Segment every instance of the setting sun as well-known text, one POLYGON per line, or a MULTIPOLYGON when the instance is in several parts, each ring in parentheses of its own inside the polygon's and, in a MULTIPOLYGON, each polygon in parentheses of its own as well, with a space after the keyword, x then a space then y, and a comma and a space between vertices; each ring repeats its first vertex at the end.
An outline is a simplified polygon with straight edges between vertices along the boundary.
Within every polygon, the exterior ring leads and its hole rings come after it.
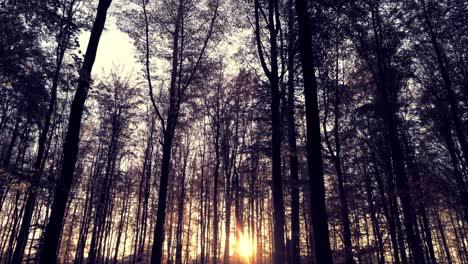
POLYGON ((237 252, 241 257, 247 260, 248 260, 253 256, 255 252, 254 245, 255 244, 253 240, 246 235, 243 234, 243 232, 239 232, 239 235, 237 243, 236 241, 237 252))

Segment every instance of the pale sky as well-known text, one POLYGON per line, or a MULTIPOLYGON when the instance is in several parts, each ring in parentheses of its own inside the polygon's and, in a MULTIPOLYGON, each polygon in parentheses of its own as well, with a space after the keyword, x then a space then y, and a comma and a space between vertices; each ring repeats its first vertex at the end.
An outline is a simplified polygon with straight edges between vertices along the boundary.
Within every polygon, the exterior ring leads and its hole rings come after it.
MULTIPOLYGON (((139 66, 135 58, 135 49, 128 35, 120 31, 117 27, 113 16, 109 16, 106 22, 106 28, 101 37, 99 44, 95 62, 92 73, 93 76, 103 76, 104 74, 109 72, 113 64, 118 66, 125 65, 125 71, 131 72, 132 70, 137 71, 139 66)), ((80 49, 83 55, 85 53, 90 34, 89 30, 81 33, 79 37, 80 49)))

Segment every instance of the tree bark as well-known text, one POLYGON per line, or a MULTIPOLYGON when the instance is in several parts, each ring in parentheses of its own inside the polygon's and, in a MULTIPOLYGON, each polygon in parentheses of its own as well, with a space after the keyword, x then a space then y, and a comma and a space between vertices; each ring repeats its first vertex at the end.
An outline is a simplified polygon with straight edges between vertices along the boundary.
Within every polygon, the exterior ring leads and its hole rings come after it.
POLYGON ((43 246, 40 256, 40 264, 52 264, 56 263, 60 236, 63 227, 62 223, 64 218, 65 208, 71 188, 77 158, 82 115, 90 83, 92 67, 94 63, 99 42, 105 24, 107 12, 112 0, 100 0, 98 5, 97 14, 91 32, 91 34, 80 75, 78 85, 71 108, 69 122, 63 152, 64 154, 59 181, 56 183, 55 193, 48 225, 45 232, 43 240, 43 246))
POLYGON ((317 84, 315 74, 311 31, 307 1, 305 0, 295 0, 296 10, 298 16, 301 63, 303 72, 304 84, 304 92, 306 108, 307 162, 309 175, 310 197, 310 204, 312 223, 312 230, 315 243, 316 262, 322 264, 333 264, 330 246, 325 199, 325 191, 321 147, 320 123, 317 96, 317 84))
POLYGON ((272 152, 271 156, 272 164, 272 185, 273 207, 273 235, 274 239, 273 262, 276 264, 283 264, 285 260, 284 223, 285 224, 283 191, 281 169, 281 144, 282 146, 281 129, 280 103, 281 95, 279 89, 278 62, 278 57, 277 36, 280 28, 278 14, 278 4, 277 0, 268 0, 268 27, 270 46, 270 65, 271 69, 267 68, 266 62, 263 56, 263 49, 261 41, 260 22, 259 10, 262 8, 258 0, 255 0, 255 33, 259 56, 264 71, 269 80, 271 95, 271 115, 272 135, 271 140, 272 152))
POLYGON ((291 184, 291 259, 291 263, 300 263, 300 240, 299 199, 299 183, 298 160, 298 155, 296 139, 295 110, 295 91, 294 78, 295 74, 294 63, 294 59, 296 52, 294 44, 295 35, 294 28, 294 17, 293 2, 292 0, 288 0, 287 6, 288 10, 288 58, 287 62, 288 76, 288 80, 287 84, 288 88, 287 107, 288 133, 289 160, 291 184))

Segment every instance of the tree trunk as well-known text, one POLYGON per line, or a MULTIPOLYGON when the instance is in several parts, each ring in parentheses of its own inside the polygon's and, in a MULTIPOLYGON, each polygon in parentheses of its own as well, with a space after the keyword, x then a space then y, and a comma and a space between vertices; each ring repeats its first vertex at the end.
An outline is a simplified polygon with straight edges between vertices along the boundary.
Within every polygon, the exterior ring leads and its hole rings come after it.
POLYGON ((172 62, 171 76, 169 96, 169 107, 167 117, 167 123, 163 128, 163 134, 161 172, 158 199, 158 204, 156 226, 155 226, 151 260, 151 264, 161 264, 163 256, 164 230, 166 218, 167 194, 168 184, 170 169, 172 143, 177 121, 177 96, 176 91, 177 87, 176 79, 177 79, 179 51, 179 39, 181 24, 183 13, 183 0, 180 0, 175 23, 175 29, 173 33, 172 62))
POLYGON ((376 80, 378 92, 382 101, 382 106, 383 112, 382 114, 387 143, 390 147, 391 162, 396 184, 401 202, 403 212, 406 237, 411 253, 416 264, 424 264, 425 260, 420 239, 418 235, 418 230, 414 207, 412 203, 412 197, 407 175, 400 137, 398 132, 397 99, 397 95, 395 91, 396 85, 393 74, 387 67, 386 58, 382 55, 384 47, 380 46, 381 30, 379 9, 372 7, 371 14, 374 21, 373 28, 375 40, 378 72, 378 78, 376 80))
POLYGON ((268 26, 270 46, 270 62, 271 70, 267 68, 265 60, 263 56, 263 49, 261 41, 260 20, 259 9, 262 8, 258 0, 255 0, 255 16, 256 40, 259 54, 263 69, 269 80, 271 93, 271 115, 272 135, 271 140, 272 152, 271 156, 272 164, 272 185, 273 207, 273 235, 274 239, 273 262, 276 264, 281 264, 285 262, 285 257, 284 226, 285 222, 282 180, 281 169, 281 143, 282 145, 281 128, 280 103, 281 95, 279 89, 278 62, 278 56, 277 37, 280 27, 278 13, 279 13, 277 0, 268 0, 268 26))
POLYGON ((51 95, 42 131, 41 131, 38 143, 38 149, 35 162, 33 175, 28 193, 28 199, 27 199, 19 233, 16 243, 16 245, 12 261, 12 264, 18 264, 22 262, 23 257, 29 233, 32 215, 36 204, 37 190, 41 174, 42 173, 41 166, 44 155, 47 137, 49 130, 52 116, 55 107, 57 95, 57 90, 59 82, 60 73, 64 56, 68 45, 69 31, 73 13, 74 1, 72 1, 68 10, 65 25, 58 37, 58 41, 56 51, 57 55, 56 62, 56 66, 51 89, 51 95))
POLYGON ((312 228, 315 245, 316 262, 322 264, 333 264, 330 246, 325 199, 325 191, 321 147, 320 123, 317 96, 317 84, 315 74, 313 56, 311 31, 308 8, 306 0, 295 0, 298 18, 299 30, 300 53, 304 82, 304 92, 306 108, 307 148, 307 160, 309 176, 310 198, 310 204, 312 223, 312 228))
MULTIPOLYGON (((186 192, 185 186, 186 176, 186 170, 188 159, 189 152, 188 148, 184 154, 183 161, 182 176, 180 182, 180 195, 178 205, 178 217, 177 221, 176 242, 176 253, 175 260, 176 264, 182 264, 182 251, 183 243, 182 239, 183 233, 184 208, 186 192)), ((191 238, 187 237, 188 241, 191 238)))
POLYGON ((330 152, 333 158, 334 163, 337 175, 338 184, 339 196, 341 207, 341 218, 343 226, 343 241, 345 252, 345 262, 348 264, 354 263, 352 248, 351 233, 349 215, 349 209, 348 202, 345 189, 344 175, 341 162, 341 142, 339 133, 340 129, 340 97, 338 72, 339 70, 339 49, 337 43, 336 48, 337 57, 336 60, 336 76, 334 106, 334 128, 335 150, 336 154, 333 154, 333 151, 330 147, 330 152))
POLYGON ((450 110, 456 133, 465 161, 468 163, 468 143, 466 138, 466 134, 463 128, 463 125, 461 121, 460 111, 456 97, 452 87, 452 84, 449 73, 445 64, 443 51, 438 42, 438 40, 433 28, 432 22, 429 16, 425 0, 420 0, 422 5, 422 9, 424 20, 426 24, 426 29, 428 34, 436 56, 437 60, 438 67, 443 81, 443 85, 446 92, 446 97, 450 110))
POLYGON ((98 6, 97 14, 91 32, 91 34, 80 75, 78 85, 71 108, 67 133, 63 150, 64 156, 59 180, 56 185, 54 198, 51 210, 50 218, 43 239, 43 246, 40 256, 40 264, 52 264, 56 263, 57 254, 65 209, 73 179, 78 150, 81 122, 84 104, 86 99, 90 82, 92 68, 94 63, 99 42, 105 24, 107 12, 112 0, 100 0, 98 6))
POLYGON ((299 199, 299 184, 298 161, 298 155, 296 139, 295 112, 295 106, 294 102, 295 98, 294 69, 294 59, 296 52, 294 45, 295 34, 294 33, 294 17, 293 2, 292 0, 288 0, 288 47, 288 59, 287 63, 288 73, 288 83, 287 112, 289 159, 291 186, 291 259, 291 263, 300 263, 300 240, 299 199))

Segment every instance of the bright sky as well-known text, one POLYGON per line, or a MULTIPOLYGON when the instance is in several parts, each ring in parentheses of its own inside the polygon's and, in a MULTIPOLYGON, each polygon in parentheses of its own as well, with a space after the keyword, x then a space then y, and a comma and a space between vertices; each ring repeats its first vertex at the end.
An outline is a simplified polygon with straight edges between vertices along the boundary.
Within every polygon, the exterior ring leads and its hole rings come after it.
MULTIPOLYGON (((99 44, 95 63, 94 65, 92 74, 95 76, 102 76, 109 72, 112 65, 120 66, 125 65, 125 71, 137 71, 139 66, 135 58, 135 49, 128 35, 120 31, 117 27, 113 16, 109 16, 106 22, 106 28, 101 37, 99 44)), ((79 37, 80 49, 83 55, 84 54, 90 37, 90 31, 85 31, 79 37)))

